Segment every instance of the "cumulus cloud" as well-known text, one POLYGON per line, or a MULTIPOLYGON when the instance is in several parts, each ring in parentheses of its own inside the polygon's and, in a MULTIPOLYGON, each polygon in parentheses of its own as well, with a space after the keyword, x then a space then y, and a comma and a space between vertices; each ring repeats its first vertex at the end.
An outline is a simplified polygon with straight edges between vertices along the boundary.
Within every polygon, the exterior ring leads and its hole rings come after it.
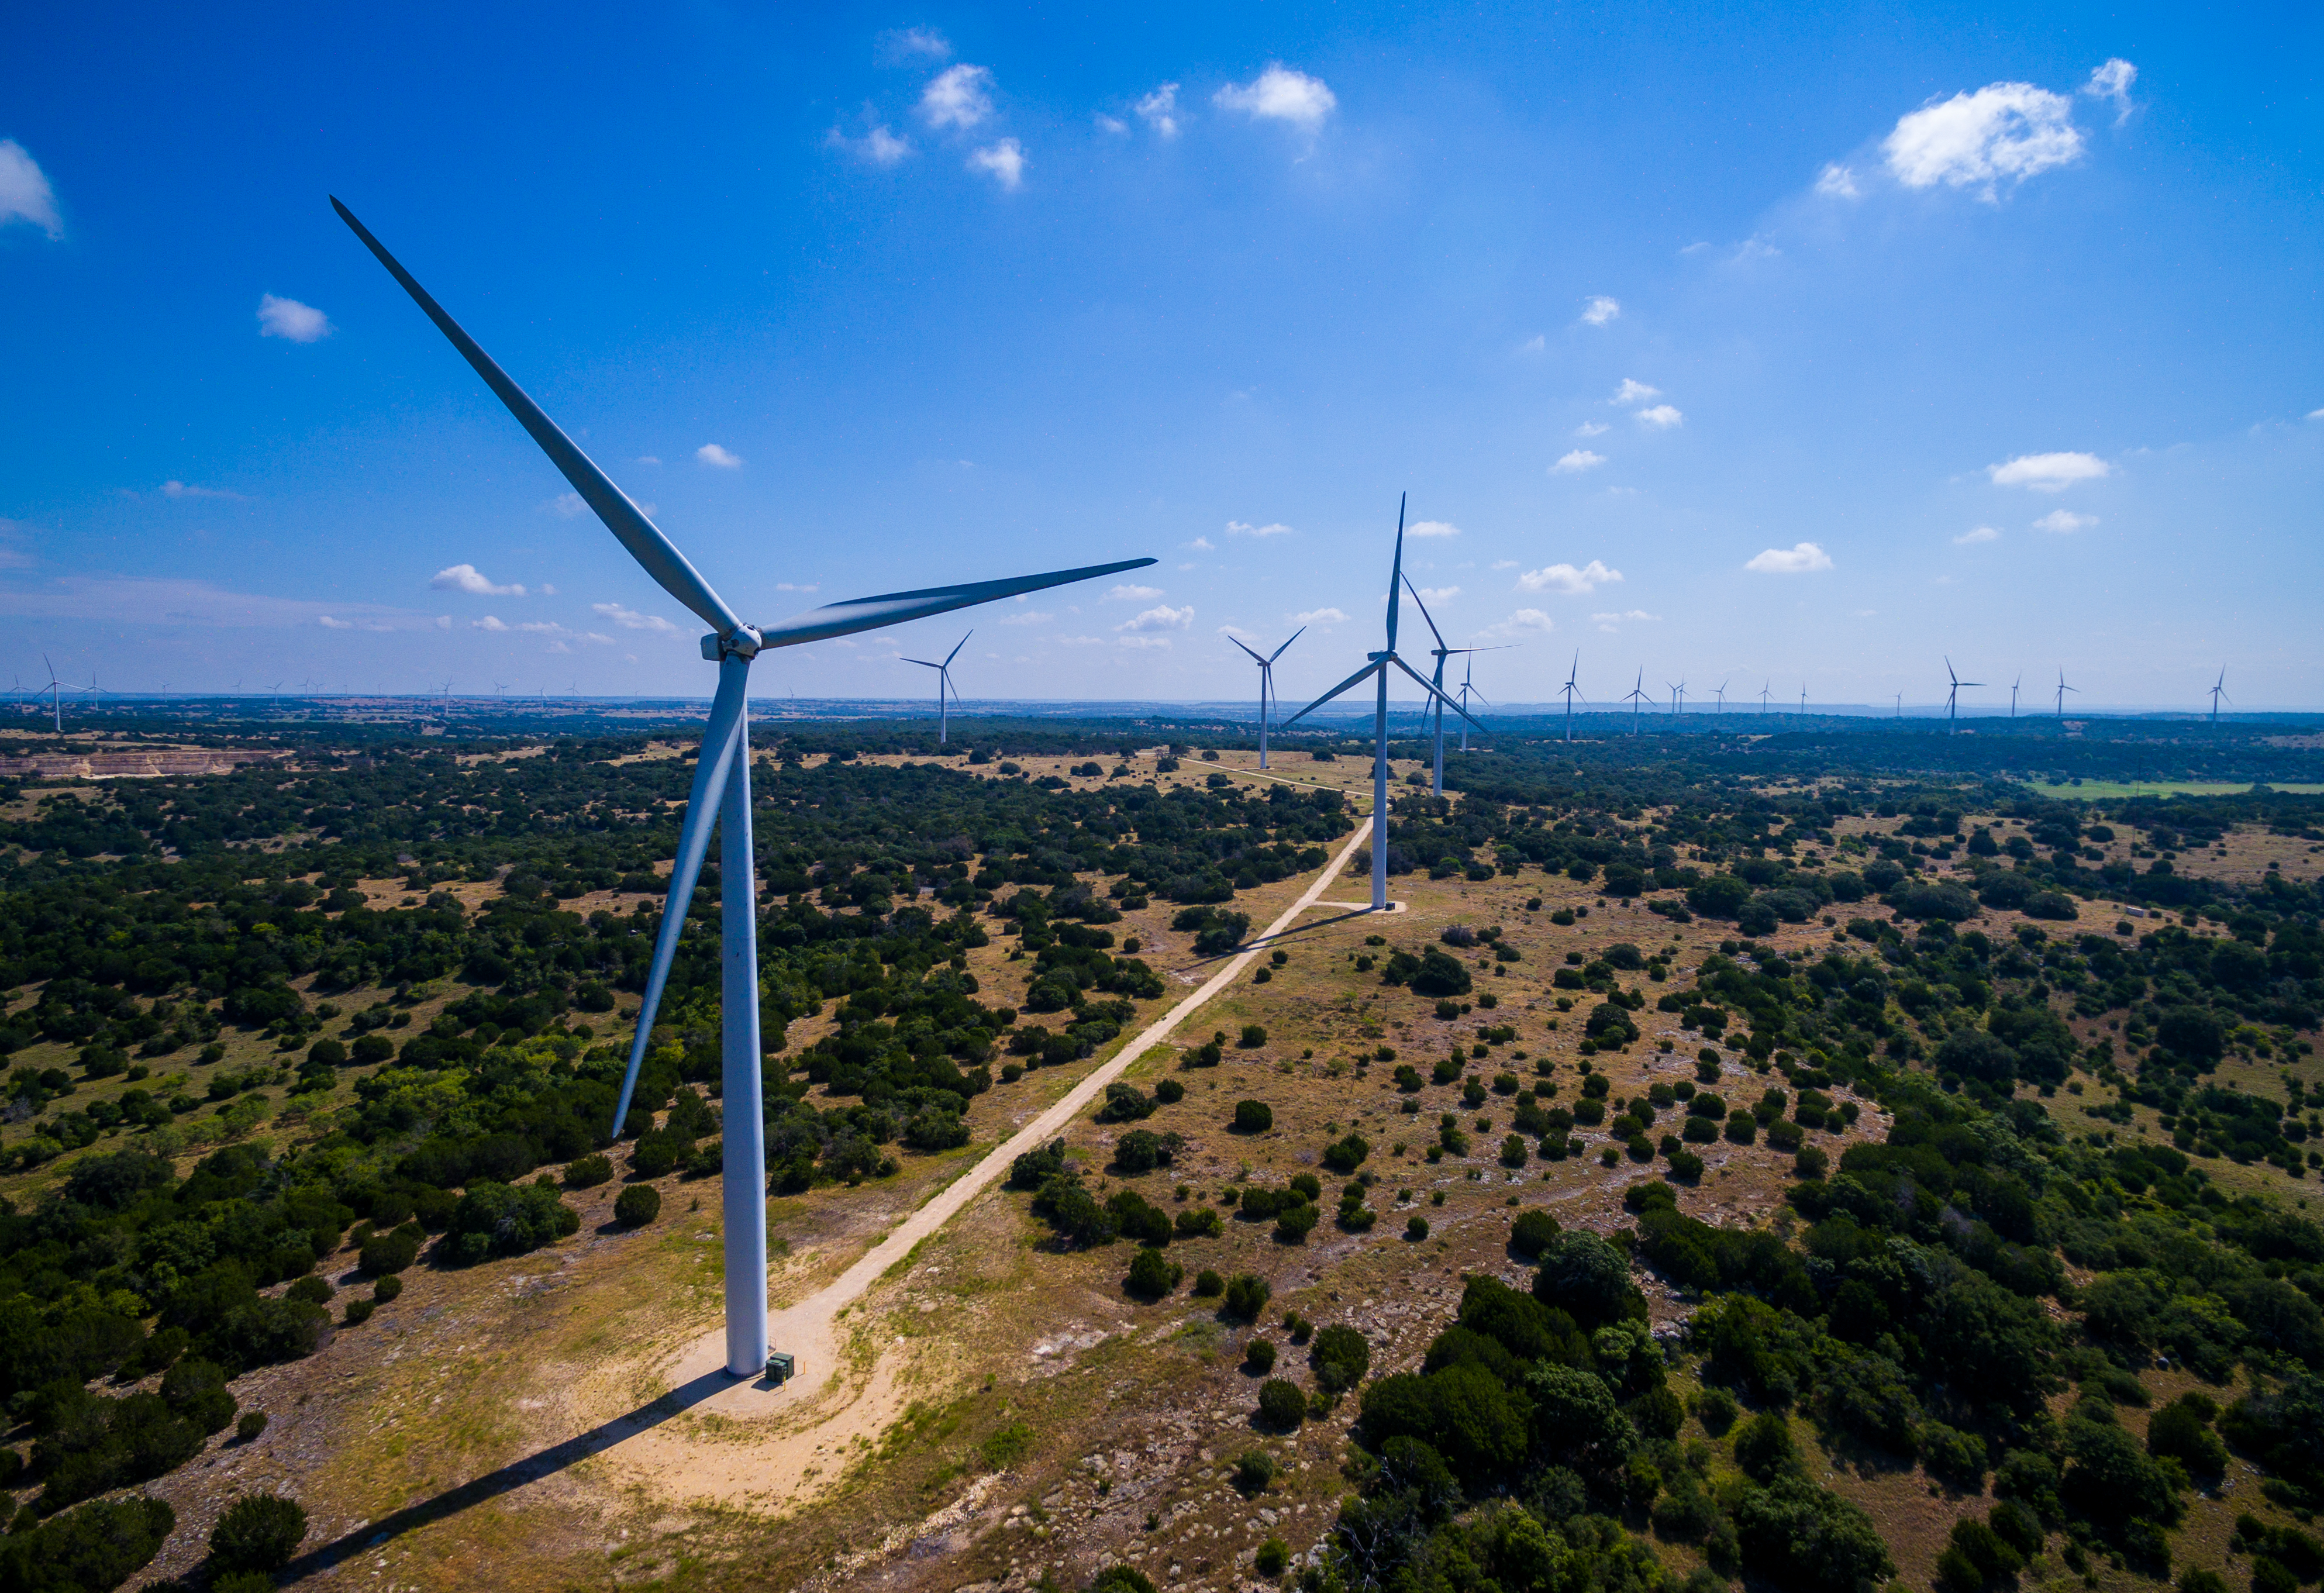
POLYGON ((318 615, 318 623, 323 628, 340 631, 353 630, 356 627, 353 622, 337 619, 328 614, 318 615))
POLYGON ((439 570, 429 582, 432 589, 454 590, 474 595, 503 596, 525 596, 527 589, 521 584, 495 585, 472 564, 463 563, 439 570))
POLYGON ((658 456, 640 456, 636 461, 639 465, 652 466, 659 466, 663 463, 658 456))
POLYGON ((1136 634, 1119 636, 1118 640, 1120 645, 1126 648, 1139 649, 1156 648, 1167 649, 1173 645, 1169 637, 1136 634))
POLYGON ((174 480, 163 482, 160 490, 165 497, 174 500, 184 499, 204 499, 239 502, 247 501, 240 494, 226 490, 203 487, 174 480))
POLYGON ((1229 534, 1259 538, 1266 538, 1293 533, 1293 528, 1279 522, 1271 522, 1262 526, 1231 520, 1224 528, 1229 534))
POLYGON ((1575 436, 1587 437, 1602 435, 1611 428, 1604 422, 1586 421, 1575 428, 1575 436))
POLYGON ((1621 312, 1618 301, 1610 297, 1599 295, 1589 298, 1579 318, 1582 323, 1595 327, 1603 327, 1619 318, 1621 312))
POLYGON ((1814 186, 1816 193, 1825 198, 1852 199, 1859 198, 1861 192, 1853 171, 1846 166, 1835 162, 1826 164, 1820 173, 1814 186))
POLYGON ((988 68, 963 63, 948 68, 926 85, 919 104, 919 113, 932 128, 973 129, 992 115, 991 89, 992 75, 988 68))
POLYGON ((63 233, 51 187, 44 173, 30 154, 14 139, 0 139, 0 227, 20 220, 40 227, 51 240, 61 240, 63 233))
POLYGON ((1104 594, 1108 600, 1145 602, 1164 596, 1164 589, 1139 585, 1120 584, 1111 587, 1104 594))
POLYGON ((1461 534, 1459 528, 1448 522, 1434 520, 1424 520, 1406 527, 1408 536, 1425 539, 1455 537, 1461 534))
POLYGON ((1418 589, 1424 602, 1437 603, 1445 602, 1461 594, 1462 589, 1458 585, 1440 587, 1426 587, 1418 589))
POLYGON ((933 30, 918 28, 888 30, 879 35, 876 42, 879 55, 884 61, 896 62, 924 57, 940 60, 949 58, 953 47, 942 34, 933 30))
POLYGON ((1502 559, 1492 562, 1489 567, 1496 571, 1517 568, 1517 560, 1502 559))
POLYGON ((1655 429, 1666 429, 1675 428, 1683 424, 1683 416, 1680 410, 1669 404, 1660 404, 1637 411, 1636 418, 1641 424, 1655 429))
POLYGON ((2000 181, 2021 182, 2034 174, 2074 162, 2083 152, 2082 134, 2070 123, 2071 100, 2028 83, 1994 83, 1972 93, 1962 93, 1903 116, 1882 145, 1889 172, 1907 188, 1926 189, 1942 183, 1954 188, 1978 188, 1990 199, 2000 181))
POLYGON ((1660 390, 1634 379, 1625 378, 1609 402, 1618 406, 1647 402, 1662 396, 1660 390))
POLYGON ((1628 622, 1658 622, 1662 617, 1641 610, 1634 610, 1592 613, 1591 618, 1602 631, 1616 631, 1621 623, 1628 622))
POLYGON ((2077 482, 2104 478, 2111 473, 2111 465, 2091 454, 2076 452, 2057 452, 2016 457, 1987 468, 1990 478, 1996 485, 2024 485, 2038 491, 2059 492, 2077 482))
POLYGON ((2128 92, 2137 75, 2137 69, 2132 63, 2119 58, 2111 58, 2093 71, 2080 91, 2085 96, 2110 100, 2117 107, 2116 126, 2121 125, 2133 110, 2128 92))
POLYGON ((776 590, 783 592, 792 592, 803 594, 812 594, 819 590, 819 584, 796 584, 786 582, 776 583, 776 590))
POLYGON ((480 619, 470 622, 471 628, 484 631, 496 633, 508 631, 511 628, 494 615, 487 614, 480 619))
POLYGON ((1179 85, 1174 81, 1161 85, 1137 102, 1134 107, 1136 113, 1157 136, 1166 139, 1175 138, 1179 131, 1176 101, 1179 85))
POLYGON ((1547 634, 1556 629, 1554 620, 1543 611, 1533 608, 1524 608, 1514 612, 1505 619, 1483 630, 1480 634, 1486 637, 1499 637, 1547 634))
POLYGON ((1068 636, 1056 639, 1061 645, 1077 647, 1103 645, 1103 639, 1093 636, 1068 636))
POLYGON ((992 176, 1004 190, 1013 191, 1021 185, 1022 172, 1027 163, 1020 142, 1013 137, 1001 139, 992 145, 973 151, 966 161, 967 170, 992 176))
POLYGON ((1789 549, 1767 548, 1748 561, 1745 568, 1765 574, 1793 575, 1829 570, 1834 567, 1832 560, 1820 545, 1810 541, 1801 541, 1789 549))
POLYGON ((1575 449, 1566 453, 1549 467, 1550 474, 1579 474, 1604 465, 1607 461, 1605 456, 1587 449, 1575 449))
POLYGON ((882 168, 893 167, 914 152, 908 141, 894 134, 885 124, 874 124, 861 139, 851 139, 835 125, 826 135, 826 143, 833 147, 882 168))
POLYGON ((263 337, 277 337, 301 344, 314 343, 330 335, 336 329, 322 311, 296 300, 264 293, 257 313, 263 337))
POLYGON ((1114 628, 1117 631, 1136 635, 1190 629, 1196 611, 1191 604, 1178 609, 1162 604, 1142 612, 1114 628))
POLYGON ((1204 552, 1215 551, 1214 545, 1210 543, 1206 538, 1199 536, 1187 545, 1193 550, 1204 552))
POLYGON ((1224 109, 1245 112, 1254 118, 1285 122, 1310 133, 1318 130, 1336 106, 1336 97, 1321 79, 1273 62, 1249 85, 1228 85, 1217 90, 1213 102, 1224 109))
POLYGON ((1323 607, 1290 615, 1293 622, 1300 625, 1340 623, 1347 622, 1349 616, 1336 607, 1323 607))
POLYGON ((995 622, 996 624, 1023 626, 1035 625, 1046 622, 1055 618, 1054 613, 1036 611, 1025 611, 1010 614, 995 622))
POLYGON ((738 469, 744 464, 742 459, 716 443, 706 443, 696 451, 696 458, 704 465, 728 470, 738 469))
POLYGON ((2070 534, 2080 529, 2099 523, 2098 517, 2077 513, 2060 508, 2033 521, 2034 529, 2055 534, 2070 534))
POLYGON ((678 634, 678 628, 659 615, 644 613, 616 603, 602 603, 592 605, 592 611, 621 629, 672 634, 678 634))
POLYGON ((1101 130, 1111 134, 1127 136, 1130 131, 1128 124, 1120 118, 1102 113, 1097 113, 1094 116, 1094 123, 1101 130))
POLYGON ((1625 579, 1621 572, 1609 568, 1598 559, 1593 559, 1581 568, 1566 562, 1520 573, 1517 583, 1519 589, 1530 592, 1552 591, 1567 595, 1589 594, 1601 585, 1620 583, 1625 579))
POLYGON ((1545 336, 1536 335, 1518 345, 1518 353, 1530 355, 1545 353, 1545 336))
POLYGON ((1978 526, 1951 539, 1958 546, 1988 543, 1999 539, 2000 532, 1991 526, 1978 526))

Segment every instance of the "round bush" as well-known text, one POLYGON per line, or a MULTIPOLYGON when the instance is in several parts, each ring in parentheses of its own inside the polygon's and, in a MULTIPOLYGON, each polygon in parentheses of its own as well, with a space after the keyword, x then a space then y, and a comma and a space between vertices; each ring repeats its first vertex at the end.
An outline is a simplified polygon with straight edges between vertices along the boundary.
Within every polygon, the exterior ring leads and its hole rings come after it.
POLYGON ((1277 1358, 1277 1350, 1273 1343, 1264 1338, 1253 1338, 1246 1347, 1245 1364, 1251 1370, 1262 1376, 1272 1371, 1277 1358))
POLYGON ((1427 1239, 1430 1230, 1430 1224, 1425 1216, 1416 1213, 1408 1218, 1406 1229, 1407 1238, 1416 1242, 1427 1239))
POLYGON ((1510 1247, 1529 1259, 1540 1256, 1562 1231, 1557 1219, 1545 1211, 1536 1208, 1523 1211, 1512 1223, 1510 1247))
POLYGON ((1262 1047, 1267 1044, 1268 1033, 1264 1027, 1257 1024, 1242 1025, 1240 1035, 1239 1045, 1240 1048, 1254 1049, 1262 1047))
POLYGON ((1235 1486, 1247 1496, 1265 1491, 1272 1480, 1277 1471, 1277 1463, 1271 1455, 1261 1450, 1252 1450, 1245 1452, 1236 1462, 1234 1476, 1235 1486))
POLYGON ((1232 1123, 1233 1131, 1243 1133, 1256 1133, 1268 1131, 1272 1126, 1272 1110, 1267 1103, 1253 1100, 1245 1100, 1236 1102, 1232 1123))
POLYGON ((263 1433, 268 1424, 268 1416, 263 1412, 253 1411, 243 1413, 236 1423, 236 1439, 239 1442, 247 1443, 254 1441, 263 1433))
POLYGON ((580 1158, 568 1165, 564 1171, 563 1182, 568 1189, 580 1189, 597 1186, 611 1180, 613 1175, 613 1165, 605 1156, 594 1154, 580 1158))
POLYGON ((344 1321, 350 1326, 360 1325, 368 1320, 376 1308, 375 1301, 365 1298, 355 1298, 347 1302, 344 1312, 344 1321))
POLYGON ((1183 1083, 1174 1079, 1166 1078, 1156 1082, 1153 1091, 1154 1098, 1162 1104, 1174 1104, 1183 1100, 1185 1091, 1183 1083))
POLYGON ((1286 1379, 1270 1378, 1262 1386, 1259 1401, 1259 1416, 1268 1425, 1286 1431, 1295 1430, 1304 1423, 1306 1410, 1306 1396, 1297 1385, 1286 1379))
POLYGON ((372 1296, 375 1303, 385 1303, 395 1300, 402 1291, 403 1284, 400 1276, 392 1275, 380 1278, 374 1283, 372 1296))
POLYGON ((1265 1541, 1255 1554, 1254 1568, 1259 1575, 1266 1577, 1277 1577, 1286 1569, 1289 1560, 1288 1545, 1280 1538, 1271 1537, 1265 1541))
POLYGON ((1370 1368, 1370 1344, 1361 1332, 1347 1324, 1333 1324, 1323 1327, 1315 1336, 1309 1358, 1318 1387, 1328 1395, 1344 1393, 1358 1386, 1370 1368))
POLYGON ((1271 1296, 1271 1289, 1266 1280, 1251 1274, 1237 1274, 1227 1285, 1223 1290, 1222 1311, 1226 1315, 1246 1321, 1256 1321, 1263 1313, 1271 1296))
POLYGON ((638 1228, 652 1222, 659 1216, 661 1202, 659 1192, 649 1184, 635 1184, 623 1189, 616 1199, 614 1211, 616 1221, 628 1228, 638 1228))
POLYGON ((1204 1268, 1198 1273, 1191 1293, 1197 1297, 1209 1298, 1219 1296, 1225 1289, 1225 1280, 1215 1269, 1204 1268))
POLYGON ((306 1512, 293 1500, 269 1493, 248 1494, 235 1500, 219 1518, 209 1537, 210 1556, 222 1570, 274 1572, 288 1563, 295 1554, 308 1530, 306 1512))
POLYGON ((1184 1271, 1158 1249, 1142 1247, 1131 1259, 1124 1286, 1130 1294, 1151 1300, 1167 1295, 1175 1289, 1184 1271))
POLYGON ((1303 1243, 1316 1226, 1320 1219, 1319 1210, 1314 1204, 1304 1201, 1280 1211, 1277 1214, 1274 1237, 1279 1243, 1303 1243))

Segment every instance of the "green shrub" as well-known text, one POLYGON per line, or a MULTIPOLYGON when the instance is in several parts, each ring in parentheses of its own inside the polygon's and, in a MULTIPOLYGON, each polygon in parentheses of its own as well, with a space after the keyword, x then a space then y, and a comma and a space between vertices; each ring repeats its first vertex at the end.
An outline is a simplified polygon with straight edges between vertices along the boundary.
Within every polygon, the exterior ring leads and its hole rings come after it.
MULTIPOLYGON (((1085 1593, 1157 1593, 1155 1586, 1149 1578, 1133 1567, 1118 1564, 1103 1570, 1088 1584, 1085 1593)), ((1157 767, 1176 768, 1176 759, 1160 760, 1157 767)))
POLYGON ((1232 1130, 1240 1133, 1257 1133, 1268 1131, 1272 1128, 1272 1111, 1268 1104, 1254 1100, 1244 1100, 1237 1102, 1233 1111, 1232 1130))
POLYGON ((611 1180, 613 1175, 612 1162, 604 1155, 593 1154, 572 1162, 564 1169, 563 1181, 567 1188, 578 1190, 600 1185, 611 1180))
POLYGON ((1245 1365, 1250 1370, 1262 1376, 1272 1371, 1277 1358, 1277 1350, 1273 1343, 1263 1338, 1253 1338, 1246 1346, 1245 1365))
POLYGON ((1320 1221, 1320 1212, 1316 1205, 1309 1202, 1301 1202, 1277 1211, 1274 1237, 1280 1243, 1303 1243, 1320 1221))
POLYGON ((1763 1412, 1742 1424, 1735 1438, 1736 1463, 1755 1480, 1765 1484, 1777 1476, 1795 1470, 1799 1464, 1798 1452, 1785 1419, 1776 1412, 1763 1412))
POLYGON ((1030 1450, 1035 1434, 1031 1427, 1019 1421, 1006 1425, 987 1437, 979 1447, 981 1455, 989 1468, 995 1470, 1004 1470, 1017 1463, 1030 1450))
POLYGON ((209 1534, 209 1549, 214 1563, 228 1571, 277 1571, 293 1558, 307 1532, 307 1517, 303 1508, 291 1499, 264 1492, 238 1496, 225 1511, 209 1534))
POLYGON ((347 1326, 360 1325, 366 1321, 376 1309, 376 1301, 367 1298, 354 1298, 346 1303, 344 1312, 344 1321, 347 1326))
POLYGON ((391 1275, 378 1279, 374 1285, 372 1297, 375 1303, 384 1304, 397 1299, 404 1287, 401 1277, 391 1275))
POLYGON ((1344 1393, 1356 1387, 1370 1370, 1370 1342, 1359 1330, 1345 1324, 1331 1324, 1316 1332, 1309 1358, 1318 1388, 1328 1395, 1344 1393))
POLYGON ((1734 1424, 1740 1410, 1733 1395, 1726 1389, 1711 1386, 1703 1388, 1693 1397, 1692 1413, 1712 1437, 1721 1436, 1734 1424))
POLYGON ((1169 1260, 1162 1250, 1142 1247, 1132 1257, 1124 1285, 1128 1293, 1149 1300, 1159 1299, 1174 1291, 1183 1275, 1183 1268, 1169 1260))
POLYGON ((1286 1568, 1289 1561, 1289 1548, 1283 1539, 1277 1537, 1268 1537, 1255 1553, 1254 1568, 1260 1576, 1271 1578, 1280 1576, 1286 1568))
POLYGON ((254 1411, 243 1413, 235 1424, 236 1441, 246 1444, 261 1436, 268 1424, 268 1417, 264 1413, 254 1411))
POLYGON ((78 1589, 108 1589, 118 1587, 152 1561, 177 1524, 173 1510, 161 1500, 133 1496, 116 1502, 102 1501, 81 1506, 28 1528, 22 1524, 0 1541, 0 1587, 32 1593, 66 1593, 78 1589))
POLYGON ((1264 1027, 1257 1024, 1248 1024, 1241 1027, 1238 1045, 1243 1049, 1255 1049, 1262 1047, 1267 1044, 1268 1032, 1264 1027))
POLYGON ((640 1228, 651 1222, 658 1217, 661 1204, 660 1192, 651 1185, 641 1183, 626 1187, 618 1194, 614 1206, 614 1215, 617 1222, 627 1228, 640 1228))
POLYGON ((1282 1431, 1295 1430, 1305 1421, 1307 1406, 1306 1396, 1297 1385, 1286 1379, 1270 1378, 1261 1386, 1258 1407, 1259 1416, 1264 1423, 1282 1431))
POLYGON ((1277 1464, 1272 1455, 1262 1450, 1254 1449, 1244 1452, 1237 1460, 1234 1472, 1234 1485, 1246 1495, 1253 1495, 1264 1491, 1270 1484, 1277 1471, 1277 1464))
POLYGON ((1429 1237, 1430 1225, 1426 1218, 1417 1213, 1408 1216, 1406 1230, 1407 1239, 1414 1242, 1425 1240, 1429 1237))
POLYGON ((1221 1313, 1229 1318, 1255 1322, 1265 1311, 1271 1296, 1271 1290, 1266 1280, 1251 1274, 1245 1273, 1237 1275, 1224 1285, 1221 1313))

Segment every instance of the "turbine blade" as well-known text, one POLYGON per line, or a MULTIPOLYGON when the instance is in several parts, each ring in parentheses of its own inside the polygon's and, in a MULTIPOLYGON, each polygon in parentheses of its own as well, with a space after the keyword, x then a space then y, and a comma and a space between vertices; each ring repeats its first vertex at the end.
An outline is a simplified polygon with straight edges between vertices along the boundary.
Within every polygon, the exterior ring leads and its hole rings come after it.
POLYGON ((1398 623, 1399 587, 1401 581, 1401 547, 1403 539, 1406 495, 1399 495, 1399 516, 1387 612, 1386 650, 1392 653, 1396 647, 1398 623))
POLYGON ((1304 624, 1298 631, 1271 655, 1266 661, 1269 665, 1277 660, 1298 638, 1306 628, 1304 624))
POLYGON ((610 1137, 620 1137, 653 1024, 724 790, 736 760, 747 674, 738 670, 723 676, 713 703, 670 879, 670 885, 629 1061, 619 1096, 610 1137))
POLYGON ((800 645, 930 616, 1021 594, 1090 579, 1155 564, 1151 557, 1096 566, 949 586, 888 594, 845 601, 810 611, 761 630, 761 647, 767 649, 800 645))
POLYGON ((1431 695, 1481 731, 1484 727, 1452 698, 1419 674, 1398 657, 1387 660, 1401 670, 1431 695))
POLYGON ((1409 577, 1404 577, 1404 584, 1415 598, 1416 604, 1428 626, 1436 643, 1436 650, 1441 654, 1448 650, 1440 630, 1435 625, 1416 585, 1412 583, 1409 577))
POLYGON ((907 658, 901 658, 900 661, 909 662, 918 666, 942 669, 945 666, 930 661, 907 658))
POLYGON ((943 668, 948 669, 949 664, 956 658, 958 653, 973 633, 973 629, 965 634, 948 655, 944 662, 943 668))
POLYGON ((1343 694, 1384 667, 1380 662, 1375 661, 1368 664, 1287 720, 1279 721, 1277 729, 1286 729, 1318 707, 1343 694))
POLYGON ((741 620, 641 510, 593 463, 434 299, 335 196, 331 200, 334 209, 473 367, 603 522, 646 571, 669 594, 724 637, 743 628, 741 620))
POLYGON ((1272 661, 1263 658, 1239 639, 1230 636, 1227 640, 1242 650, 1263 668, 1272 661))

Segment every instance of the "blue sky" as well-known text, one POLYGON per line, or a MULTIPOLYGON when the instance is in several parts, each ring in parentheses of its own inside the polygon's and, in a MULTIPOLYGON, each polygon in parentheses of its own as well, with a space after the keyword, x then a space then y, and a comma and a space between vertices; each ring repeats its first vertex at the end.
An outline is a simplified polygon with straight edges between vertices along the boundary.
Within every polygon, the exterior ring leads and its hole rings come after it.
POLYGON ((187 690, 310 679, 355 688, 707 693, 693 622, 633 566, 327 206, 337 192, 753 620, 877 591, 1149 554, 1142 576, 773 657, 753 675, 761 695, 889 695, 925 689, 922 658, 978 628, 955 670, 966 696, 1211 698, 1248 692, 1253 672, 1221 631, 1272 643, 1311 617, 1277 677, 1286 699, 1337 680, 1376 642, 1397 493, 1412 493, 1411 569, 1454 642, 1517 641, 1477 677, 1497 702, 1547 699, 1578 648, 1584 692, 1609 701, 1635 677, 1831 702, 1941 701, 1948 653, 1987 708, 2067 674, 2084 704, 2197 705, 2219 668, 2244 707, 2324 704, 2318 462, 2324 447, 2324 180, 2312 67, 2324 30, 2312 8, 1618 5, 1095 8, 579 6, 365 10, 51 7, 18 15, 0 71, 0 673, 187 690))

